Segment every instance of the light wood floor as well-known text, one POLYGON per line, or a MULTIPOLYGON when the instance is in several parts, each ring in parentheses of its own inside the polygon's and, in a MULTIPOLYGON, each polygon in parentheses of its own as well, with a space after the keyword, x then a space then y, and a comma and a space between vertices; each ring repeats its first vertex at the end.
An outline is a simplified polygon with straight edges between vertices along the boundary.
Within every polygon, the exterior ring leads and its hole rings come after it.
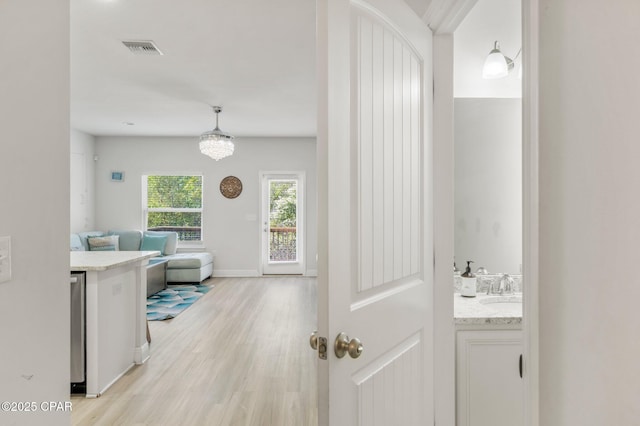
POLYGON ((216 286, 192 306, 172 320, 150 322, 151 341, 151 357, 144 365, 136 366, 97 399, 73 398, 72 424, 77 425, 233 425, 317 425, 317 358, 309 346, 308 339, 316 324, 316 282, 314 278, 292 277, 271 278, 213 278, 204 283, 216 286))

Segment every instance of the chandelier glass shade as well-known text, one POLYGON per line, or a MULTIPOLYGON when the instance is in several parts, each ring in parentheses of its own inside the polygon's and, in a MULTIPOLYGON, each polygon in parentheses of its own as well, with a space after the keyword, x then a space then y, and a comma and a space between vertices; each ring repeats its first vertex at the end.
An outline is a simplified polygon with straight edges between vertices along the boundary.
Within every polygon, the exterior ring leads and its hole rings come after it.
POLYGON ((218 114, 222 111, 222 107, 214 106, 213 109, 216 115, 216 126, 213 130, 203 133, 200 137, 199 147, 202 154, 206 155, 217 161, 223 158, 230 156, 234 153, 234 136, 220 130, 218 124, 218 114))

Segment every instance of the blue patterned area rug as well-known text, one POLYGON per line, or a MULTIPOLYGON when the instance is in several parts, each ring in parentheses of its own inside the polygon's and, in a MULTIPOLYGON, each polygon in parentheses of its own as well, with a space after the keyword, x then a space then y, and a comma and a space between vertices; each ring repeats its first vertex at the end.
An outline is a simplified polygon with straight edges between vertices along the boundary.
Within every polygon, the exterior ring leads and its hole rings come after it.
POLYGON ((205 294, 215 286, 211 285, 168 285, 166 289, 159 292, 147 298, 147 320, 151 321, 171 319, 175 317, 201 298, 205 294))

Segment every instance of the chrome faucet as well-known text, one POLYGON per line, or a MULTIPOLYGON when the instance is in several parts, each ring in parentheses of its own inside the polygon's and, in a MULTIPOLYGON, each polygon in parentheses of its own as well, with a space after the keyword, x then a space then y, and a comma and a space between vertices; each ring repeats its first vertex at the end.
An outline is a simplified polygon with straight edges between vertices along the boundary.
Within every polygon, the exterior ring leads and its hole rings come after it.
POLYGON ((513 288, 514 282, 513 278, 508 274, 502 274, 493 282, 489 284, 487 291, 487 295, 494 294, 498 294, 502 295, 507 294, 513 294, 514 292, 513 288))

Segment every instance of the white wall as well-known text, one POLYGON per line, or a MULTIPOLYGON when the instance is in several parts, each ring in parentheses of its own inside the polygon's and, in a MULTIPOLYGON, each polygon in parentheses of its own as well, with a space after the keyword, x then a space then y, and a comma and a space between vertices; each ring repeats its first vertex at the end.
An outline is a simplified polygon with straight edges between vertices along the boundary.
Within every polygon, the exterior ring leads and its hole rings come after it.
POLYGON ((94 151, 95 141, 94 136, 72 129, 70 136, 71 145, 70 162, 70 228, 71 232, 76 233, 95 229, 95 213, 94 194, 95 170, 94 151))
POLYGON ((640 6, 639 1, 561 0, 540 0, 540 7, 540 299, 540 424, 546 426, 575 425, 635 425, 640 417, 640 317, 638 310, 640 279, 637 272, 640 255, 640 152, 638 115, 640 111, 640 53, 638 49, 640 6))
POLYGON ((522 108, 520 99, 490 99, 471 98, 467 99, 455 99, 454 105, 455 139, 455 214, 454 243, 456 265, 463 271, 467 260, 474 260, 473 270, 483 265, 491 273, 521 273, 522 253, 522 108))
POLYGON ((69 401, 69 156, 69 2, 65 0, 3 0, 0 4, 0 179, 3 183, 0 187, 0 236, 12 236, 12 280, 0 284, 0 401, 35 401, 39 411, 28 413, 9 413, 0 411, 0 424, 23 425, 69 425, 70 412, 51 413, 42 411, 39 404, 45 401, 69 401))
POLYGON ((317 236, 316 169, 316 146, 314 138, 237 138, 235 155, 217 162, 199 153, 197 137, 180 138, 130 137, 97 137, 96 142, 96 228, 104 230, 111 228, 142 228, 141 176, 147 174, 178 173, 203 173, 204 204, 203 235, 206 250, 215 253, 214 275, 257 275, 260 265, 261 230, 260 223, 260 171, 306 171, 307 253, 307 271, 316 271, 317 236), (219 191, 220 180, 229 175, 236 176, 243 182, 243 192, 237 199, 225 199, 219 191), (125 171, 125 182, 119 183, 109 181, 111 170, 125 171))
POLYGON ((499 41, 501 50, 504 55, 514 59, 521 46, 521 0, 479 0, 457 28, 454 35, 454 96, 462 98, 476 97, 485 98, 495 97, 502 98, 521 98, 521 81, 518 77, 518 69, 521 64, 522 55, 516 59, 514 69, 507 77, 500 79, 482 79, 482 67, 487 56, 492 49, 495 41, 499 41))

